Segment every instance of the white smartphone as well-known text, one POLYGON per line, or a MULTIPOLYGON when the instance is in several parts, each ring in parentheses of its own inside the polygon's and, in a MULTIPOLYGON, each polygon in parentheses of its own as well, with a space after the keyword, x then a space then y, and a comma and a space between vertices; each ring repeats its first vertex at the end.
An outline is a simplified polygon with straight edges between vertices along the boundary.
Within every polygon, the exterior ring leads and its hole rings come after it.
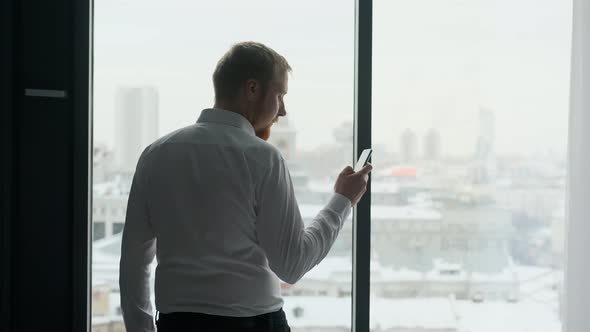
POLYGON ((372 149, 371 148, 363 150, 354 168, 354 171, 357 172, 364 166, 365 166, 369 159, 372 153, 372 149))

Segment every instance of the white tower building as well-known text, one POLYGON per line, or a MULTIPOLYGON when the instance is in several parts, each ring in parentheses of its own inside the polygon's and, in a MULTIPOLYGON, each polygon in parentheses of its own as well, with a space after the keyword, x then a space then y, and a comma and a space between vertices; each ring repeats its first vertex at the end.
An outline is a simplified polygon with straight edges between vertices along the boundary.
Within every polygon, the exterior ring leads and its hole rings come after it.
POLYGON ((156 88, 148 86, 143 86, 139 87, 123 87, 118 90, 115 97, 116 107, 116 143, 115 147, 118 167, 121 171, 126 173, 134 171, 141 152, 158 137, 158 93, 156 88))

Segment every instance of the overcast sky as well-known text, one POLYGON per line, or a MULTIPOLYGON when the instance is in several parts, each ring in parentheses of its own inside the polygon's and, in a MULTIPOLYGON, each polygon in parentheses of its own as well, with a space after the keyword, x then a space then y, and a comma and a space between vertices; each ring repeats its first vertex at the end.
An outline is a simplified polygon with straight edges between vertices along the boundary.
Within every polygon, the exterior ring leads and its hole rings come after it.
MULTIPOLYGON (((374 142, 387 144, 393 152, 399 148, 398 138, 405 128, 411 128, 421 137, 431 126, 440 130, 443 153, 466 154, 473 152, 478 128, 477 116, 481 107, 494 110, 496 124, 496 150, 501 153, 527 153, 551 150, 564 154, 567 135, 572 0, 374 0, 373 98, 374 142)), ((246 40, 261 41, 285 56, 293 67, 286 103, 291 124, 298 130, 298 146, 304 150, 333 142, 332 130, 343 122, 352 121, 354 66, 354 1, 332 0, 265 1, 95 0, 94 81, 94 119, 95 141, 114 145, 115 91, 119 86, 140 85, 155 86, 159 92, 159 126, 161 135, 194 122, 201 110, 213 104, 212 72, 217 61, 233 43, 246 40)))

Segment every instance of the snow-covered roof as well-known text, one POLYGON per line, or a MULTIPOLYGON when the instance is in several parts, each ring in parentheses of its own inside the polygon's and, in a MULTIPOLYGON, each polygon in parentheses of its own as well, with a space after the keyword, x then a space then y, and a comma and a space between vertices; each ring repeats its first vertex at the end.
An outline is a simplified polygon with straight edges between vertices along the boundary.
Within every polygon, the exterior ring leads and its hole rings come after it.
MULTIPOLYGON (((416 220, 441 220, 442 218, 441 213, 433 209, 416 206, 403 206, 381 205, 373 205, 371 208, 371 219, 416 220)), ((320 210, 324 208, 324 205, 310 204, 301 204, 299 206, 303 219, 311 219, 315 217, 320 210)))
MULTIPOLYGON (((527 331, 544 332, 555 332, 560 331, 560 321, 552 307, 547 304, 527 301, 513 303, 488 301, 481 303, 443 298, 386 299, 373 297, 370 304, 370 325, 373 330, 378 326, 382 329, 407 328, 441 329, 445 328, 468 332, 523 332, 527 331)), ((312 327, 340 327, 348 329, 351 325, 351 298, 292 296, 285 298, 284 309, 290 326, 295 328, 312 327), (299 308, 300 316, 296 317, 296 308, 299 308)))
MULTIPOLYGON (((371 328, 378 326, 382 329, 405 328, 456 329, 463 332, 524 332, 528 331, 543 332, 559 332, 560 323, 557 314, 557 293, 551 286, 563 276, 558 272, 546 268, 514 266, 514 273, 519 279, 524 296, 521 301, 514 303, 503 301, 486 301, 479 303, 448 298, 400 298, 396 299, 372 297, 371 302, 371 328)), ((339 327, 350 330, 351 301, 350 297, 309 296, 286 296, 284 307, 290 325, 295 328, 310 327, 339 327), (295 308, 302 308, 302 315, 295 318, 295 308)), ((105 321, 118 320, 120 316, 113 316, 119 300, 116 284, 118 283, 118 255, 110 250, 120 245, 120 236, 109 239, 95 242, 94 252, 99 261, 93 261, 93 285, 106 284, 113 286, 110 301, 110 315, 102 318, 93 317, 93 325, 105 321)), ((313 280, 350 281, 352 264, 350 257, 328 257, 303 278, 313 280)), ((441 281, 441 275, 424 273, 407 269, 393 269, 372 261, 371 270, 373 282, 389 282, 399 280, 424 280, 430 278, 441 281)), ((506 271, 498 275, 475 273, 471 277, 487 280, 514 276, 512 272, 506 271)), ((435 259, 435 268, 455 270, 460 268, 460 264, 435 259)), ((460 276, 453 275, 448 278, 455 278, 465 276, 462 271, 460 276)))
MULTIPOLYGON (((525 301, 513 303, 488 301, 480 303, 469 301, 455 300, 451 298, 424 298, 390 299, 372 297, 370 301, 370 328, 391 329, 399 328, 446 329, 470 332, 525 332, 529 331, 542 332, 554 332, 561 331, 561 324, 554 307, 543 302, 525 301)), ((318 328, 339 327, 343 329, 350 329, 352 301, 350 297, 302 296, 291 296, 283 298, 285 302, 283 307, 289 324, 292 328, 318 328)), ((121 321, 122 317, 111 311, 108 316, 92 316, 92 325, 116 321, 121 321)), ((118 305, 118 293, 113 291, 111 303, 115 309, 118 305)))
MULTIPOLYGON (((409 185, 407 184, 403 184, 394 179, 373 177, 371 184, 371 192, 374 194, 383 194, 398 193, 402 187, 409 185)), ((311 180, 308 184, 308 189, 313 192, 322 193, 332 193, 335 179, 329 179, 325 181, 317 181, 311 180)), ((412 187, 416 187, 418 184, 418 182, 414 181, 412 187)))
POLYGON ((514 303, 498 302, 488 301, 481 303, 475 303, 467 301, 456 301, 455 307, 459 317, 459 324, 464 332, 526 332, 530 331, 539 332, 555 332, 562 331, 560 321, 557 313, 556 306, 547 303, 530 301, 521 301, 514 303))
MULTIPOLYGON (((371 302, 370 323, 372 329, 378 326, 382 328, 407 327, 444 328, 453 328, 458 326, 448 299, 422 299, 394 300, 378 298, 372 298, 371 302)), ((285 297, 284 309, 289 325, 295 328, 312 327, 336 327, 351 328, 351 297, 306 297, 285 297), (300 308, 301 315, 296 318, 296 308, 300 308)))

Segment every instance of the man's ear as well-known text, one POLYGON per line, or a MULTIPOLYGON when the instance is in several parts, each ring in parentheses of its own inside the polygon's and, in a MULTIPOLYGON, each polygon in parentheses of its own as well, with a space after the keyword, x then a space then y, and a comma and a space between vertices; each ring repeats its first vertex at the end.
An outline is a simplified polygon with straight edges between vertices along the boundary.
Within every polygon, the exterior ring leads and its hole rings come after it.
POLYGON ((248 79, 245 83, 245 94, 247 98, 248 101, 253 102, 257 101, 259 97, 260 93, 261 87, 257 80, 253 79, 248 79))

